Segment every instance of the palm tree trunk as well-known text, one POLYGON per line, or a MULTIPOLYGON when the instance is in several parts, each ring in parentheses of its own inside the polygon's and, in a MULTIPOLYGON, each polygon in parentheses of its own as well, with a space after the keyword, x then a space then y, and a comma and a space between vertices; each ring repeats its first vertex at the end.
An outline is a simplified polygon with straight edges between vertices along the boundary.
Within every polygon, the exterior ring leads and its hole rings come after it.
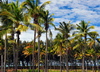
MULTIPOLYGON (((16 59, 15 59, 15 72, 17 72, 18 54, 17 54, 17 49, 16 48, 15 57, 16 59)), ((17 48, 17 47, 16 47, 17 48)))
POLYGON ((92 72, 96 72, 96 63, 95 59, 93 60, 94 66, 94 71, 92 72))
POLYGON ((40 72, 40 31, 38 34, 38 72, 40 72))
POLYGON ((7 33, 5 36, 5 44, 4 55, 4 71, 2 72, 6 72, 6 54, 7 50, 6 52, 7 48, 7 33))
POLYGON ((68 65, 68 49, 67 47, 66 54, 66 72, 69 72, 68 65))
POLYGON ((16 61, 15 57, 16 59, 15 54, 15 44, 13 42, 13 66, 15 70, 15 59, 16 61))
POLYGON ((85 72, 84 63, 85 59, 84 58, 84 49, 82 49, 83 56, 82 57, 82 72, 85 72))
POLYGON ((35 60, 34 55, 34 51, 35 47, 36 35, 36 28, 34 31, 34 39, 32 52, 32 72, 34 72, 34 65, 35 67, 34 62, 34 58, 35 60))
MULTIPOLYGON (((16 59, 15 54, 15 47, 16 49, 15 44, 16 43, 12 43, 13 49, 13 68, 15 71, 15 59, 16 61, 15 57, 16 59)), ((13 37, 10 39, 14 41, 14 35, 15 27, 12 28, 12 32, 11 36, 13 37)))
POLYGON ((99 72, 99 67, 97 57, 96 57, 97 69, 98 72, 99 72))
POLYGON ((86 72, 87 72, 88 66, 88 61, 86 59, 86 72))
POLYGON ((1 70, 0 71, 3 72, 3 54, 1 54, 1 70))
POLYGON ((62 56, 60 54, 60 72, 62 72, 62 56))
MULTIPOLYGON (((36 27, 34 30, 34 42, 32 52, 32 72, 34 72, 34 58, 35 60, 34 55, 35 44, 36 38, 36 27)), ((38 18, 36 14, 36 18, 35 15, 33 21, 35 24, 38 24, 38 18)))
POLYGON ((19 41, 20 37, 19 39, 20 31, 15 32, 17 33, 17 45, 15 54, 16 58, 15 63, 15 72, 17 72, 18 64, 18 53, 19 45, 19 41))
POLYGON ((15 50, 15 72, 17 72, 17 68, 18 58, 18 53, 17 55, 18 51, 17 52, 18 48, 18 43, 17 46, 15 50))
POLYGON ((82 49, 82 54, 83 52, 82 61, 82 72, 85 72, 85 65, 84 67, 85 63, 85 59, 84 55, 85 51, 84 51, 86 48, 86 43, 87 39, 86 35, 87 36, 85 33, 84 40, 85 45, 82 49), (84 49, 84 48, 85 48, 85 49, 84 49))
POLYGON ((48 69, 47 65, 48 66, 47 62, 48 58, 48 53, 47 55, 48 47, 48 42, 47 33, 47 29, 46 32, 46 44, 45 55, 45 72, 48 72, 47 67, 48 69))

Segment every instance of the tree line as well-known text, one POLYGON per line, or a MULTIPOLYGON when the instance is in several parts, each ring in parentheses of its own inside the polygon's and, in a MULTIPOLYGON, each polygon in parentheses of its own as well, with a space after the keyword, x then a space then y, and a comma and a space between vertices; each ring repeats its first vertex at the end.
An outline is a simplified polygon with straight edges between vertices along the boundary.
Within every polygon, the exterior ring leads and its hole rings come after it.
POLYGON ((96 72, 96 70, 97 68, 99 72, 99 59, 100 51, 99 47, 100 47, 99 41, 100 43, 99 34, 95 31, 92 30, 96 27, 90 25, 90 22, 86 22, 83 20, 79 22, 81 23, 76 24, 72 24, 69 22, 59 22, 59 27, 56 27, 54 23, 53 22, 54 20, 53 15, 55 14, 50 14, 48 10, 44 9, 47 4, 50 4, 50 1, 45 2, 42 4, 40 4, 39 0, 26 0, 20 4, 18 0, 15 2, 8 3, 8 1, 0 1, 0 23, 1 21, 0 30, 0 44, 1 66, 1 70, 2 72, 6 72, 6 69, 10 67, 13 67, 14 71, 15 72, 19 71, 17 70, 20 65, 23 67, 27 66, 28 68, 33 70, 34 71, 37 67, 38 71, 39 72, 40 72, 41 66, 43 66, 44 72, 48 72, 48 68, 50 68, 50 66, 54 66, 53 63, 55 61, 59 61, 59 64, 60 72, 63 70, 62 66, 63 64, 67 72, 69 72, 70 67, 69 63, 77 63, 78 60, 82 65, 81 64, 82 72, 88 71, 87 70, 90 62, 92 62, 93 67, 92 68, 93 71, 96 72), (30 29, 35 32, 34 33, 33 37, 34 37, 33 41, 27 42, 26 41, 22 42, 20 39, 20 35, 22 31, 28 31, 26 30, 30 29), (53 35, 51 28, 52 26, 55 30, 59 31, 55 38, 52 37, 53 35), (45 33, 46 42, 45 40, 45 42, 41 40, 40 41, 41 34, 42 34, 45 33), (15 34, 16 36, 18 38, 15 38, 15 34), (48 37, 49 34, 49 39, 48 37), (37 38, 37 43, 36 41, 37 38))

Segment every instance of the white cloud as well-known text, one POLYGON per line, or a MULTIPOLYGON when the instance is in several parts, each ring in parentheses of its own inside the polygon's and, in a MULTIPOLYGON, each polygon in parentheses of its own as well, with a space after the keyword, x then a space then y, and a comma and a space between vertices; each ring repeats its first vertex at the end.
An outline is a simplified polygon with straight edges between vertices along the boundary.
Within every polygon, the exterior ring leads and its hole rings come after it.
MULTIPOLYGON (((81 20, 85 20, 86 22, 89 21, 91 22, 91 25, 99 25, 100 21, 99 18, 100 20, 100 7, 97 5, 100 5, 100 0, 50 0, 51 2, 51 4, 47 5, 46 4, 46 9, 47 9, 51 12, 49 13, 54 13, 55 20, 54 21, 55 25, 57 25, 58 27, 59 23, 59 22, 63 22, 63 21, 67 22, 71 21, 71 23, 78 24, 81 20), (66 7, 66 8, 64 7, 65 5, 66 7), (96 7, 97 6, 99 7, 96 7)), ((21 36, 22 34, 21 39, 32 40, 34 38, 33 35, 33 30, 30 34, 29 30, 26 34, 26 32, 21 34, 21 36)), ((52 28, 53 36, 54 38, 55 36, 58 32, 53 29, 52 28)), ((45 34, 42 34, 42 35, 41 39, 44 40, 45 40, 45 34)), ((99 27, 96 27, 95 30, 100 33, 99 27)), ((50 1, 48 0, 41 0, 41 3, 43 3, 47 1, 50 1)), ((26 0, 21 0, 21 2, 24 1, 26 0)))
MULTIPOLYGON (((22 32, 20 36, 20 40, 25 41, 32 41, 34 38, 34 31, 30 30, 29 30, 25 32, 22 32)), ((59 31, 55 31, 52 27, 52 30, 51 30, 53 34, 53 39, 54 39, 58 32, 59 31)), ((44 41, 46 40, 46 34, 44 33, 42 34, 40 39, 44 41)), ((49 35, 48 33, 48 38, 50 38, 49 35)), ((36 41, 37 41, 37 40, 36 39, 36 41)))
POLYGON ((32 41, 34 38, 34 31, 30 30, 25 31, 27 32, 21 32, 20 39, 20 40, 25 41, 32 41))
POLYGON ((94 26, 96 27, 92 30, 95 31, 97 31, 100 35, 100 26, 94 26))

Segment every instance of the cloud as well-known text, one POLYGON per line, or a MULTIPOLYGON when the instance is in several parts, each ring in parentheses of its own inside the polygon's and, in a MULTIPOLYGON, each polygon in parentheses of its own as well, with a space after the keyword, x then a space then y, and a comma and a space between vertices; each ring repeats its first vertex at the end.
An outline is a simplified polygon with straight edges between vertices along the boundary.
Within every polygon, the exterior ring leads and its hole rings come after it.
MULTIPOLYGON (((84 0, 86 1, 82 0, 58 0, 60 1, 56 0, 50 0, 51 2, 51 4, 47 5, 46 8, 47 9, 52 13, 56 14, 55 15, 55 17, 57 17, 57 19, 55 19, 56 24, 57 22, 57 21, 58 18, 62 21, 66 19, 66 20, 70 20, 74 22, 78 20, 82 20, 91 21, 93 25, 94 24, 97 23, 97 25, 100 21, 99 22, 95 22, 100 18, 100 12, 96 12, 99 10, 100 10, 100 4, 99 0, 93 1, 95 0, 84 0)), ((47 1, 49 0, 41 0, 42 4, 43 3, 47 1)))
MULTIPOLYGON (((72 24, 76 24, 76 23, 78 24, 81 20, 85 20, 86 22, 88 21, 92 22, 89 24, 92 25, 96 26, 95 30, 100 33, 100 32, 99 28, 100 30, 99 26, 100 27, 99 23, 100 25, 100 19, 99 21, 100 17, 100 1, 98 0, 50 0, 51 2, 51 4, 46 5, 46 9, 49 10, 50 14, 53 13, 54 13, 54 16, 53 16, 55 19, 53 23, 57 26, 59 25, 59 22, 63 22, 63 21, 67 22, 71 21, 72 24)), ((32 34, 31 30, 29 33, 29 30, 26 34, 26 31, 24 34, 23 32, 21 37, 22 39, 31 40, 34 38, 33 35, 34 31, 32 34), (27 35, 29 36, 26 36, 27 35)), ((53 39, 55 36, 58 32, 53 29, 52 28, 53 35, 53 39)), ((45 40, 45 34, 42 34, 42 35, 41 39, 45 40)), ((42 4, 47 1, 49 0, 41 0, 41 2, 42 4)), ((26 0, 20 0, 22 2, 26 0)), ((9 0, 11 1, 13 0, 9 0)))
MULTIPOLYGON (((34 31, 30 30, 29 30, 25 32, 23 32, 21 33, 20 38, 21 41, 32 41, 34 38, 34 31)), ((53 38, 54 39, 58 32, 59 31, 55 31, 52 27, 51 31, 53 35, 52 39, 53 38)), ((43 33, 40 38, 40 40, 46 41, 46 35, 47 34, 43 33)), ((50 40, 49 34, 48 32, 48 37, 50 40)), ((16 37, 15 36, 15 38, 16 38, 16 37)), ((37 39, 36 40, 37 42, 37 39)))
POLYGON ((100 26, 95 26, 95 28, 91 31, 97 31, 99 35, 100 33, 100 26))

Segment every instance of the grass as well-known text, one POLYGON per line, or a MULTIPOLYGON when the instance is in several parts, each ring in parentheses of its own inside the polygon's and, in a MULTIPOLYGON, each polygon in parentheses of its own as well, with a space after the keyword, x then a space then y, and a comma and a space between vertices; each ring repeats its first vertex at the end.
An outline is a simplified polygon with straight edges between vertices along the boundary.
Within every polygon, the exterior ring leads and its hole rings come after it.
MULTIPOLYGON (((18 70, 18 72, 32 72, 32 70, 28 69, 22 69, 18 70)), ((60 69, 49 69, 48 72, 60 72, 60 69)), ((82 72, 82 70, 80 69, 76 69, 78 70, 69 70, 69 72, 82 72)), ((88 70, 85 72, 92 72, 92 70, 88 70)), ((44 72, 44 70, 40 70, 40 72, 44 72)), ((66 72, 66 70, 62 70, 62 72, 66 72)), ((35 72, 38 72, 38 70, 35 70, 35 72)), ((6 71, 9 72, 14 72, 12 71, 6 71)))

